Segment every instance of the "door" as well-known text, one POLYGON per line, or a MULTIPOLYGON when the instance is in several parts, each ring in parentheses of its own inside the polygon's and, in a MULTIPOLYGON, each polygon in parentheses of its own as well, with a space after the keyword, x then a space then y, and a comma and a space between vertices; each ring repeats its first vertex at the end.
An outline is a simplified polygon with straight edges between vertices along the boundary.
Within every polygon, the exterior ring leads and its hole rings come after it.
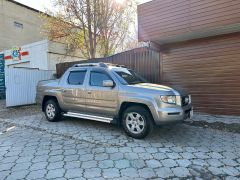
POLYGON ((99 70, 92 70, 90 73, 89 78, 89 82, 86 89, 87 92, 86 97, 86 113, 106 117, 114 117, 116 114, 117 105, 118 101, 118 88, 116 85, 113 87, 103 87, 103 81, 106 80, 111 80, 113 81, 109 74, 107 72, 99 70))
POLYGON ((65 83, 61 90, 62 92, 63 105, 63 109, 66 111, 73 112, 79 112, 83 113, 85 110, 85 87, 84 82, 87 70, 78 70, 76 71, 70 71, 65 83))
POLYGON ((6 90, 6 106, 8 107, 24 105, 32 104, 36 103, 36 91, 37 83, 42 80, 46 80, 53 79, 53 77, 54 71, 47 71, 34 69, 20 68, 6 68, 5 70, 6 90))

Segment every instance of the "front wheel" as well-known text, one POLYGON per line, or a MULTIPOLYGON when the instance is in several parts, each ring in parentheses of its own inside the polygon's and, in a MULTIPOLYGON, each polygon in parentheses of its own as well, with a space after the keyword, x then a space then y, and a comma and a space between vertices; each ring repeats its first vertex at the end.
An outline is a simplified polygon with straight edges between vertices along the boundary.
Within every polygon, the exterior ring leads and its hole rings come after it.
POLYGON ((144 138, 152 131, 153 127, 153 122, 152 117, 148 110, 145 108, 141 106, 134 106, 127 108, 124 112, 124 113, 122 117, 122 124, 125 131, 129 136, 138 139, 140 139, 144 138))
POLYGON ((49 100, 45 103, 44 109, 45 115, 48 121, 53 122, 59 121, 61 118, 61 112, 60 107, 59 107, 57 102, 54 102, 56 101, 51 99, 49 100))

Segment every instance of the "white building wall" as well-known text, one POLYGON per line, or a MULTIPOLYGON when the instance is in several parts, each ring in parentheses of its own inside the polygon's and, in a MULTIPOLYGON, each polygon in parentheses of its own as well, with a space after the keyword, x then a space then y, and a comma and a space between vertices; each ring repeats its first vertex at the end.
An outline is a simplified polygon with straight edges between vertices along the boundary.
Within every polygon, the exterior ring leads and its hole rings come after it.
MULTIPOLYGON (((47 40, 43 40, 38 42, 22 46, 21 47, 21 52, 23 52, 27 51, 29 54, 21 57, 21 60, 15 61, 11 59, 12 60, 6 60, 5 62, 5 66, 10 67, 20 67, 35 68, 43 70, 48 70, 48 57, 47 53, 48 49, 48 42, 47 40)), ((5 56, 11 55, 11 49, 3 52, 5 56)))
MULTIPOLYGON (((16 67, 35 68, 41 70, 47 70, 56 71, 56 64, 65 62, 78 61, 84 60, 84 58, 77 56, 80 54, 76 52, 75 52, 70 55, 65 55, 67 54, 66 45, 61 43, 53 42, 47 40, 43 40, 41 41, 30 44, 22 46, 21 47, 21 52, 23 52, 27 51, 29 55, 25 56, 22 56, 21 59, 22 60, 14 61, 11 59, 5 61, 5 66, 10 68, 12 67, 16 67)), ((11 55, 11 49, 10 49, 3 52, 5 56, 7 56, 11 55)))

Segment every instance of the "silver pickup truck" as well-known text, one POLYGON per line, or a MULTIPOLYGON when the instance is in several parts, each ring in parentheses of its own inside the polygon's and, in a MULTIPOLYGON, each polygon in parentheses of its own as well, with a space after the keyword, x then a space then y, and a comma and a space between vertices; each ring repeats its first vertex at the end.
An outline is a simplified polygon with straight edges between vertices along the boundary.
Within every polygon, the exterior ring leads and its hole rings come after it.
POLYGON ((59 80, 42 81, 38 83, 36 100, 42 107, 42 111, 44 111, 47 119, 50 121, 56 121, 60 120, 62 116, 81 118, 109 123, 115 123, 122 126, 127 134, 132 137, 140 139, 146 137, 152 129, 154 125, 162 125, 168 123, 173 123, 180 122, 190 117, 192 114, 191 95, 182 94, 175 90, 169 87, 161 85, 148 83, 141 77, 133 71, 122 66, 103 63, 91 63, 89 64, 77 64, 67 70, 59 80))

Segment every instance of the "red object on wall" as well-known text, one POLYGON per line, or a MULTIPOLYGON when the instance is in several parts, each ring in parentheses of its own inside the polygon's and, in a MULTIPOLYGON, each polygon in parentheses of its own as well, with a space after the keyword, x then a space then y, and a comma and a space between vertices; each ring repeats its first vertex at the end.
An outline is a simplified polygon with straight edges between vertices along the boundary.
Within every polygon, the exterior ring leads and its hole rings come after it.
POLYGON ((4 59, 7 60, 12 59, 12 56, 10 54, 9 56, 5 56, 4 59))
POLYGON ((21 52, 21 55, 24 56, 29 55, 29 54, 26 50, 25 52, 21 52))
MULTIPOLYGON (((23 51, 25 52, 21 52, 21 56, 25 56, 29 55, 29 52, 27 51, 23 51)), ((5 60, 9 60, 12 59, 12 56, 10 55, 4 57, 5 60)))

